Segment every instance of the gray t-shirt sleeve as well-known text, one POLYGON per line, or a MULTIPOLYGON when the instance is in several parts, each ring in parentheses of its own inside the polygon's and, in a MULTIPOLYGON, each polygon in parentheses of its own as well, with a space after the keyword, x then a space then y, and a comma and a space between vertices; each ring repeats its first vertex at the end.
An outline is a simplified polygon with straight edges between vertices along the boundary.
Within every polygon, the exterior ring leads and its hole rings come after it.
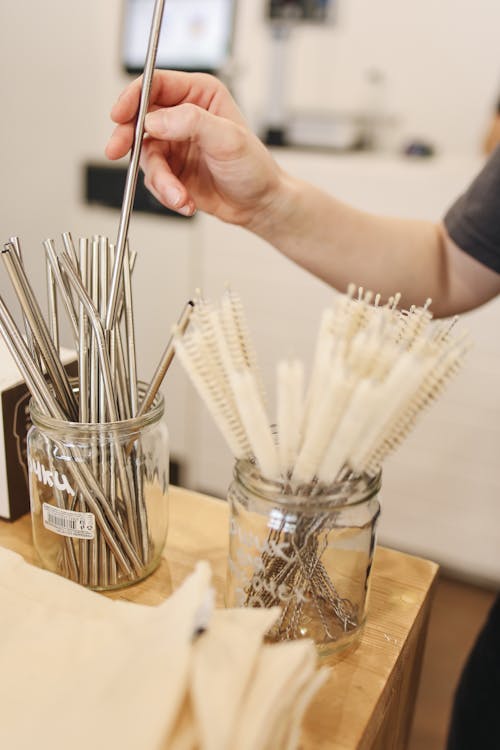
POLYGON ((481 171, 464 194, 453 204, 444 217, 444 224, 451 239, 464 251, 488 267, 500 274, 500 146, 497 147, 481 171))

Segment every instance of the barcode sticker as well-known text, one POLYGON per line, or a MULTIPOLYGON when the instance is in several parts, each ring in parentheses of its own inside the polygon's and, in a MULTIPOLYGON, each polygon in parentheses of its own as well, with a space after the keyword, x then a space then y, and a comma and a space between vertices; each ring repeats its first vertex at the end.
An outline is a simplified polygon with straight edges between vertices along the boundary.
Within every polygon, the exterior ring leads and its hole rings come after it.
POLYGON ((95 516, 91 513, 83 513, 59 508, 43 502, 43 523, 46 528, 60 535, 71 537, 86 539, 94 539, 95 533, 95 516))

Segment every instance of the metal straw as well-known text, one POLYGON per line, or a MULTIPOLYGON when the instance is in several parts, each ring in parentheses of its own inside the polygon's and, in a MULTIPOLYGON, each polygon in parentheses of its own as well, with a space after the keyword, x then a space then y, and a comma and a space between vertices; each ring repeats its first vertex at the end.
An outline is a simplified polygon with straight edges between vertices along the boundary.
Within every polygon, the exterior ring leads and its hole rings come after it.
POLYGON ((131 278, 130 257, 127 243, 123 266, 124 311, 125 315, 125 329, 126 333, 129 387, 130 411, 133 418, 137 414, 137 375, 136 356, 135 331, 133 313, 131 278))
MULTIPOLYGON (((88 395, 89 379, 89 343, 87 329, 87 320, 85 310, 80 302, 79 309, 79 332, 78 349, 79 371, 79 421, 86 424, 89 420, 89 402, 88 395)), ((88 540, 81 539, 79 543, 79 581, 84 585, 89 585, 89 550, 90 544, 88 540)), ((81 238, 79 242, 79 265, 82 284, 87 288, 88 278, 89 243, 87 239, 81 238)), ((84 500, 79 491, 79 512, 86 512, 87 508, 84 500)))
POLYGON ((72 237, 70 232, 64 232, 62 235, 63 244, 66 252, 70 258, 75 268, 78 268, 79 263, 72 237))
MULTIPOLYGON (((84 307, 80 302, 79 313, 79 328, 78 345, 79 367, 79 418, 80 422, 85 423, 89 421, 89 406, 88 391, 89 383, 88 379, 89 373, 89 343, 87 331, 87 319, 84 307)), ((79 259, 80 273, 83 285, 87 289, 88 279, 88 241, 85 239, 80 239, 79 246, 79 259)))
POLYGON ((78 324, 77 317, 73 301, 67 287, 66 282, 61 273, 57 261, 57 254, 54 241, 50 239, 46 239, 43 243, 44 248, 51 266, 60 293, 69 319, 71 324, 74 340, 78 341, 78 324))
POLYGON ((63 366, 56 351, 44 319, 26 275, 12 244, 7 243, 2 252, 2 256, 23 311, 28 321, 34 337, 55 388, 65 408, 66 416, 72 419, 76 419, 78 408, 63 366))
MULTIPOLYGON (((99 241, 99 298, 98 307, 101 318, 105 315, 107 303, 108 289, 109 257, 108 257, 109 243, 107 237, 101 237, 99 241)), ((104 441, 98 448, 99 460, 99 466, 98 473, 104 494, 109 498, 109 448, 104 441)), ((99 570, 100 584, 105 587, 109 585, 109 565, 110 559, 105 538, 100 534, 99 545, 99 570)), ((99 392, 98 421, 103 424, 108 418, 108 412, 104 390, 103 375, 101 370, 99 382, 99 392)), ((110 353, 108 340, 108 355, 110 353)))
MULTIPOLYGON (((137 415, 142 416, 148 411, 152 404, 158 391, 175 354, 174 335, 171 335, 160 361, 141 403, 137 415)), ((189 324, 194 308, 194 302, 190 300, 186 304, 176 325, 176 330, 180 335, 184 334, 189 324)))
MULTIPOLYGON (((99 377, 98 346, 95 335, 91 333, 90 340, 89 409, 89 419, 92 424, 97 423, 98 419, 99 395, 99 377)), ((99 238, 93 236, 91 252, 91 272, 89 281, 90 287, 89 293, 95 308, 99 307, 99 271, 100 267, 99 238)), ((90 568, 89 574, 91 586, 97 586, 99 578, 99 540, 97 536, 89 544, 90 568)), ((94 476, 98 476, 99 468, 97 436, 92 436, 90 441, 91 447, 91 465, 94 476)), ((86 313, 85 306, 80 299, 81 306, 86 313)))
POLYGON ((46 261, 46 272, 47 294, 47 300, 48 318, 52 339, 57 352, 59 352, 60 347, 59 330, 58 307, 56 287, 55 279, 51 264, 47 256, 46 261))
MULTIPOLYGON (((33 334, 26 316, 23 311, 23 321, 25 329, 27 344, 34 360, 40 365, 40 361, 33 337, 33 334)), ((14 246, 15 251, 20 263, 23 264, 21 245, 18 237, 14 236, 9 238, 9 242, 14 246)))
POLYGON ((40 409, 54 417, 59 415, 63 416, 63 412, 58 406, 48 387, 40 369, 36 366, 20 333, 2 298, 0 296, 0 327, 4 340, 34 399, 40 409))
POLYGON ((116 322, 120 282, 125 254, 129 223, 135 196, 138 175, 140 154, 144 135, 144 124, 149 105, 150 93, 162 22, 165 0, 156 0, 154 8, 143 77, 140 101, 130 161, 127 174, 121 213, 116 246, 116 255, 113 270, 110 294, 105 324, 106 329, 110 330, 116 322))

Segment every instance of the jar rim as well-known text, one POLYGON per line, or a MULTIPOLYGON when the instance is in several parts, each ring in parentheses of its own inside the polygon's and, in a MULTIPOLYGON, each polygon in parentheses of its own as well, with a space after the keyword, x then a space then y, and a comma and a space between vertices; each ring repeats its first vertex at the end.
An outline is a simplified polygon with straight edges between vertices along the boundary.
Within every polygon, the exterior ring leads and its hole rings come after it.
MULTIPOLYGON (((144 415, 133 417, 123 420, 98 423, 84 422, 76 422, 53 417, 42 412, 33 398, 29 401, 29 407, 32 424, 37 427, 47 431, 58 432, 62 429, 67 433, 75 435, 109 433, 131 434, 139 432, 149 425, 157 423, 163 416, 165 409, 165 400, 162 393, 158 391, 151 406, 144 415)), ((142 381, 138 381, 137 386, 138 395, 143 397, 149 386, 142 381)), ((79 391, 73 385, 74 392, 79 391)))
POLYGON ((325 488, 318 495, 296 494, 291 493, 284 482, 264 478, 260 473, 256 464, 248 459, 240 459, 235 462, 234 477, 244 488, 264 501, 274 505, 281 504, 289 509, 300 508, 302 512, 305 506, 311 509, 336 507, 337 508, 353 507, 367 502, 380 492, 382 469, 373 475, 365 473, 352 478, 337 482, 325 488))

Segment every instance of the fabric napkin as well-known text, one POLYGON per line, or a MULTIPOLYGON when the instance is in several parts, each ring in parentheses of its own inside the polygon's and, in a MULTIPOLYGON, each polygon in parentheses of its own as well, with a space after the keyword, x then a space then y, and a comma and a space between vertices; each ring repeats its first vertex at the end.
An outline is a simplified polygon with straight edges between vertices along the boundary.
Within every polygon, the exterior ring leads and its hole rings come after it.
POLYGON ((88 750, 189 750, 275 750, 296 748, 299 735, 296 725, 324 676, 324 669, 317 673, 315 648, 308 640, 270 646, 263 643, 264 635, 279 614, 279 610, 236 610, 214 611, 210 569, 206 563, 198 563, 195 570, 169 599, 155 608, 105 598, 63 578, 25 563, 20 556, 0 547, 0 749, 5 750, 88 750))

